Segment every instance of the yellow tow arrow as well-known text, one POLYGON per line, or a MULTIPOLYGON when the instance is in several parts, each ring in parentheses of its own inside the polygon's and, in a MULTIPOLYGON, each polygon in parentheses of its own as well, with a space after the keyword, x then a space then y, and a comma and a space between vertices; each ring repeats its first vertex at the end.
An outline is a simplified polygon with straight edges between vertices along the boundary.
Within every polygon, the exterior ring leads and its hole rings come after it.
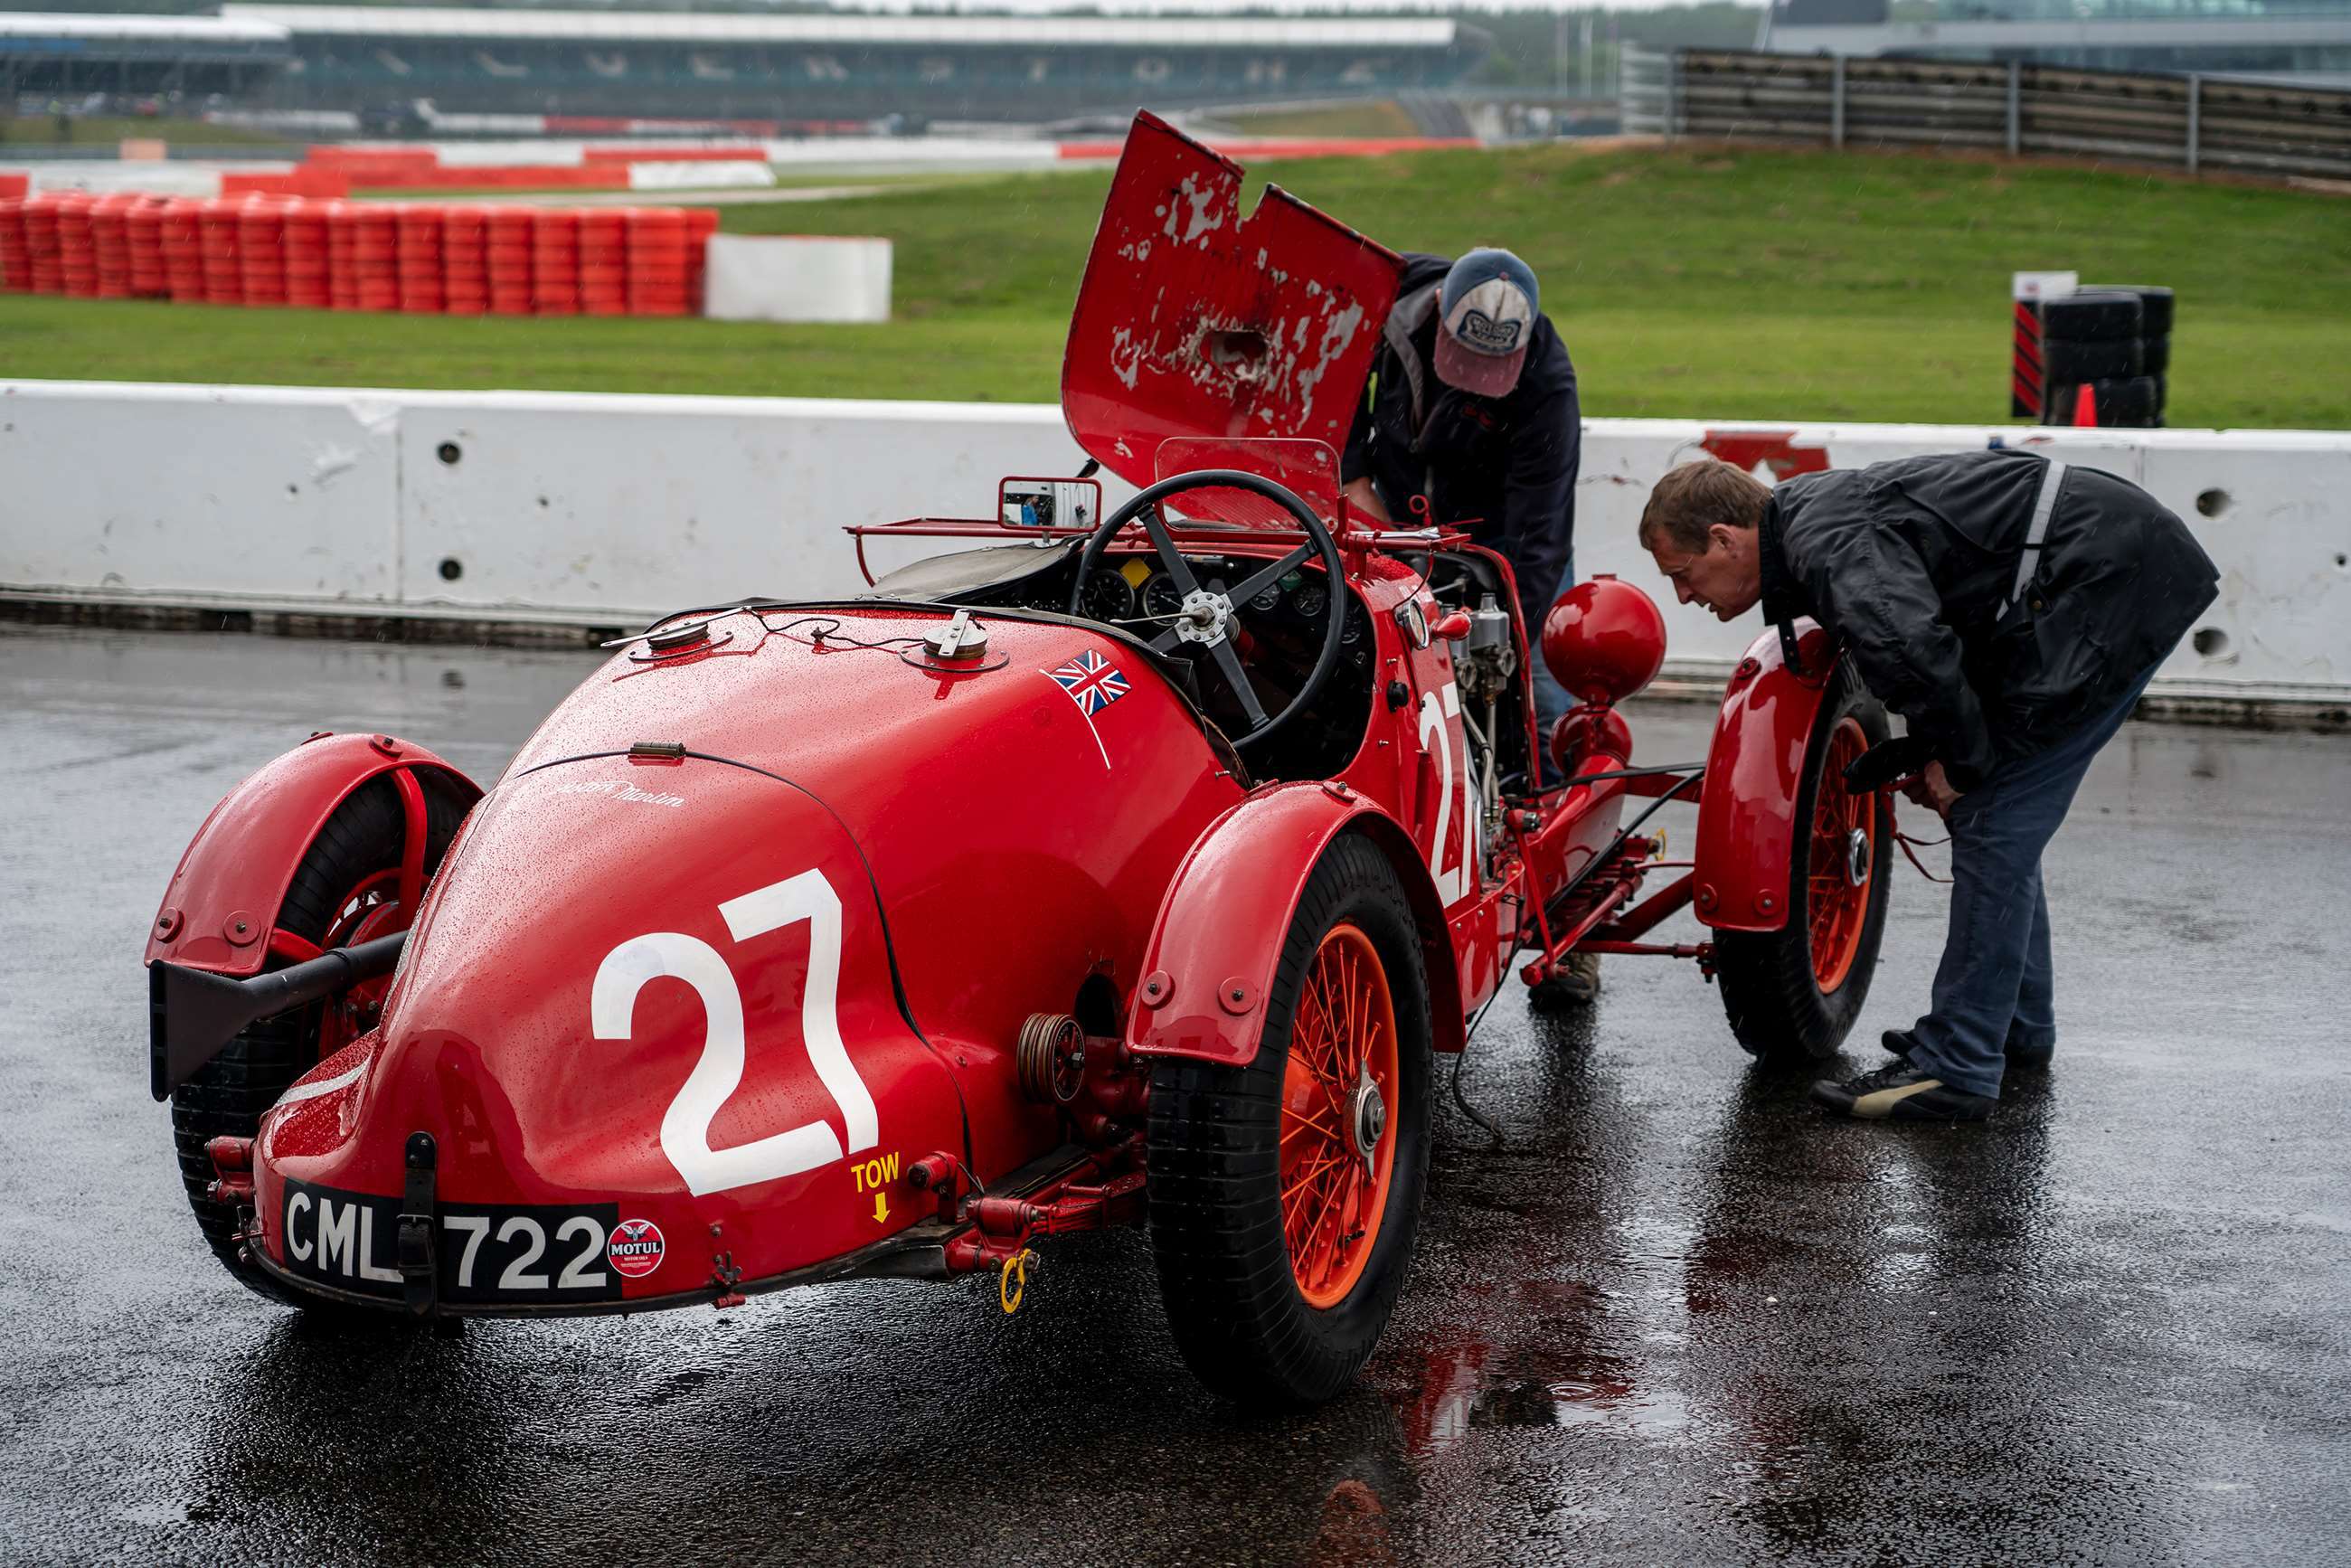
POLYGON ((885 1194, 877 1192, 875 1196, 874 1218, 877 1223, 886 1222, 888 1216, 885 1194))

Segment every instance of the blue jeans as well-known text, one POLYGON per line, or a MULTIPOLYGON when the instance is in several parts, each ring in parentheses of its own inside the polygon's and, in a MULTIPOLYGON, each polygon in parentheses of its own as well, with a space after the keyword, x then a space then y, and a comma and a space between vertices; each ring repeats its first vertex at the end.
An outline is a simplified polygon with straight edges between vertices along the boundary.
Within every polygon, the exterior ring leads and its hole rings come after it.
POLYGON ((2095 756, 2126 720, 2156 671, 2151 665, 2116 703, 2043 751, 1998 765, 1986 780, 1954 804, 1948 821, 1951 843, 1952 894, 1946 946, 1933 984, 1930 1012, 1917 1022, 1909 1062, 1949 1086, 1970 1093, 1998 1097, 2009 1047, 2047 1050, 2055 1040, 2050 925, 2041 869, 2043 852, 2058 829, 2095 756))

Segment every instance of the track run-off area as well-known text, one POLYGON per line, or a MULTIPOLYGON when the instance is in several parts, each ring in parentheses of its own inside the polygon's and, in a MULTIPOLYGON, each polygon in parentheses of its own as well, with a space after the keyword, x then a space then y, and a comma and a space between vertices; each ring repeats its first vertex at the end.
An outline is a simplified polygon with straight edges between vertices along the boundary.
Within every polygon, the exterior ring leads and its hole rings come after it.
MULTIPOLYGON (((2060 1054, 1982 1126, 1857 1125, 1822 1118, 1794 1079, 1750 1067, 1690 966, 1611 958, 1595 1007, 1541 1019, 1507 993, 1472 1042, 1461 1090, 1504 1133, 1501 1148, 1445 1102, 1421 1246, 1396 1317, 1357 1392, 1311 1416, 1244 1419, 1199 1393, 1169 1343, 1144 1236, 1122 1232, 1051 1243, 1017 1316, 999 1311, 993 1283, 862 1282, 626 1320, 473 1323, 460 1339, 325 1329, 251 1296, 205 1253, 179 1190, 166 1111, 147 1098, 141 939, 181 845, 232 783, 316 727, 406 734, 487 781, 590 662, 580 654, 0 626, 0 745, 21 770, 0 848, 0 1166, 19 1218, 0 1298, 0 1556, 10 1561, 573 1561, 592 1551, 747 1561, 1170 1563, 1949 1562, 1954 1540, 2013 1563, 2332 1563, 2351 1527, 2351 1076, 2335 997, 2351 957, 2351 737, 2134 723, 2098 761, 2047 862, 2059 974, 2060 1054)), ((1948 894, 1902 867, 1871 999, 1841 1066, 1876 1066, 1876 1035, 1922 1009, 1948 894)), ((1645 702, 1633 717, 1647 760, 1701 753, 1711 707, 1645 702)))

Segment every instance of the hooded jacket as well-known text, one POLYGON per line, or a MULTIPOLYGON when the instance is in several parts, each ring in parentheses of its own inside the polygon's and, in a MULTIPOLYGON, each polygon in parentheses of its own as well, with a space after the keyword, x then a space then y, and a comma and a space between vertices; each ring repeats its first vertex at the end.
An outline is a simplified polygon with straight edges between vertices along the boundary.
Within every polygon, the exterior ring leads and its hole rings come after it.
POLYGON ((1404 257, 1406 265, 1342 465, 1343 481, 1370 476, 1389 513, 1401 526, 1414 526, 1411 497, 1427 497, 1430 522, 1467 527, 1475 541, 1497 549, 1512 565, 1531 640, 1561 586, 1573 538, 1574 490, 1580 462, 1581 418, 1573 364, 1547 316, 1537 315, 1520 379, 1510 392, 1499 399, 1481 398, 1443 384, 1432 370, 1439 290, 1452 262, 1445 257, 1416 253, 1404 257))
POLYGON ((1998 762, 2035 753, 2119 699, 2139 675, 2167 656, 2217 594, 2218 570, 2179 517, 2135 486, 2093 468, 2067 467, 2035 570, 2005 616, 2047 459, 2030 451, 1997 449, 1906 459, 1791 478, 1776 487, 1765 509, 1759 545, 1764 615, 1778 625, 1809 614, 1841 639, 1868 687, 1929 744, 1956 789, 1976 789, 1998 762))

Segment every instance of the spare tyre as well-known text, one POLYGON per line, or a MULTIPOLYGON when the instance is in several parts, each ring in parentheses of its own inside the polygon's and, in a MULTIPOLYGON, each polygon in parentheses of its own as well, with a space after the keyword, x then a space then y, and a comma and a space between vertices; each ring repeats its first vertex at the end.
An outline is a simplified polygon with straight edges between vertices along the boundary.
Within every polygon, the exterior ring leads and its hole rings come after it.
POLYGON ((2083 342, 2137 339, 2141 335, 2143 313, 2139 296, 2126 291, 2085 290, 2043 302, 2044 339, 2053 338, 2083 342))
POLYGON ((2044 382, 2075 383, 2140 375, 2143 370, 2141 342, 2137 338, 2095 340, 2047 338, 2043 346, 2044 382))

